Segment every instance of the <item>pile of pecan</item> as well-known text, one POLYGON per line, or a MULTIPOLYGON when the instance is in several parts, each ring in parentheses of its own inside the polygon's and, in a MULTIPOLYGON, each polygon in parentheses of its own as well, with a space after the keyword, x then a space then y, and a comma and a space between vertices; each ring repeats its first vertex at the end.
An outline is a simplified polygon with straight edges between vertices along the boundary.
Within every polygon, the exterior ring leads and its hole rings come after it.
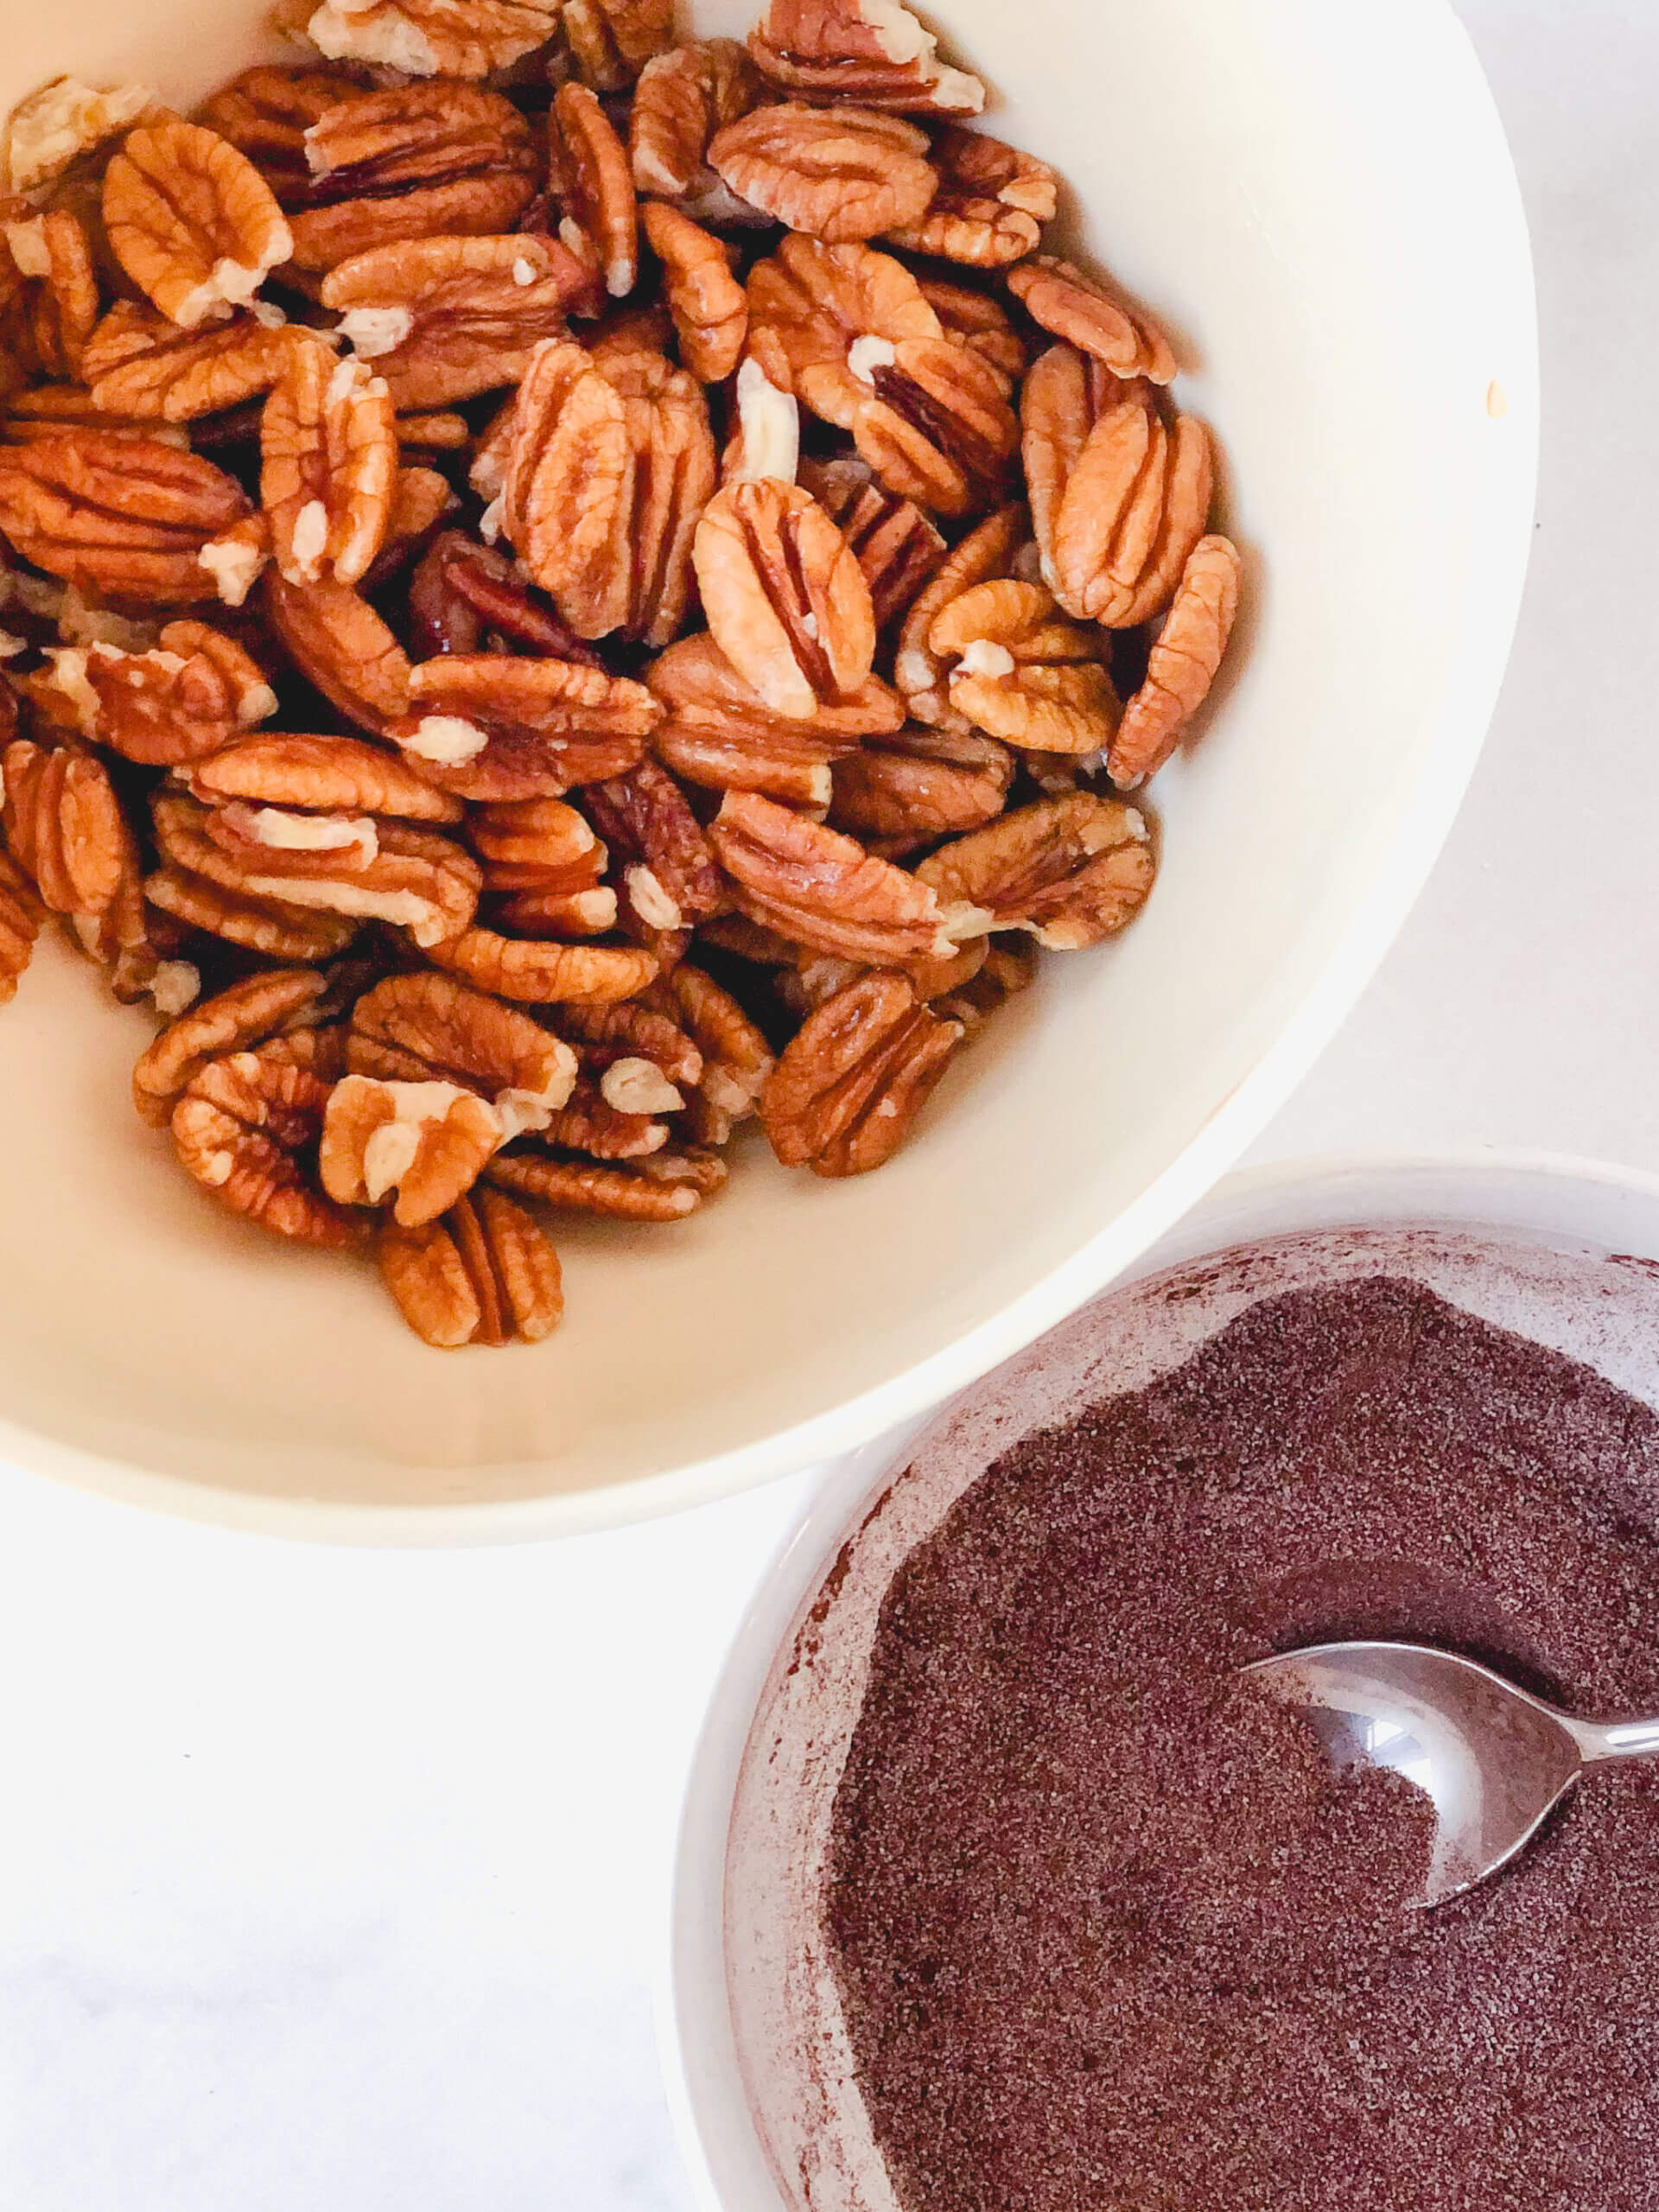
POLYGON ((308 0, 282 11, 304 54, 243 74, 186 120, 135 88, 49 84, 12 117, 0 232, 1 996, 10 997, 48 914, 161 1029, 137 1064, 135 1103, 207 1192, 276 1236, 345 1249, 369 1243, 410 1325, 435 1345, 543 1337, 563 1308, 546 1208, 656 1224, 684 1219, 722 1185, 734 1133, 757 1121, 779 1160, 842 1177, 888 1160, 961 1047, 1031 975, 1037 949, 1081 950, 1122 931, 1150 893, 1156 849, 1129 792, 1166 760, 1211 685, 1236 611, 1239 556, 1210 524, 1211 439, 1168 397, 1176 357, 1152 321, 1103 276, 1041 251, 1058 182, 1044 162, 969 126, 986 95, 897 0, 776 0, 748 41, 677 41, 669 0, 308 0))

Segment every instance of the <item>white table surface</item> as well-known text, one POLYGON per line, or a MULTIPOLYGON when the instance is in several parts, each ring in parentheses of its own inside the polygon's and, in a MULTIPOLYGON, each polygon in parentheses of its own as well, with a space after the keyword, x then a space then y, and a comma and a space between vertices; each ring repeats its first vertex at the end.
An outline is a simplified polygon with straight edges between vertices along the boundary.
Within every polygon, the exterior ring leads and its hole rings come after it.
MULTIPOLYGON (((548 1549, 454 1556, 330 1555, 153 1522, 0 1469, 0 2203, 23 2212, 661 2212, 690 2205, 657 2080, 649 2013, 674 1795, 701 1706, 746 1592, 804 1496, 802 1480, 670 1523, 548 1549)), ((1651 0, 1467 0, 1465 10, 1510 124, 1535 226, 1541 298, 1547 417, 1539 534, 1520 645, 1484 764, 1438 873, 1391 959, 1340 1039, 1260 1147, 1263 1157, 1356 1146, 1547 1145, 1659 1166, 1659 900, 1651 894, 1659 807, 1659 620, 1654 607, 1659 446, 1648 425, 1652 332, 1659 323, 1659 167, 1652 158, 1659 15, 1651 0)))

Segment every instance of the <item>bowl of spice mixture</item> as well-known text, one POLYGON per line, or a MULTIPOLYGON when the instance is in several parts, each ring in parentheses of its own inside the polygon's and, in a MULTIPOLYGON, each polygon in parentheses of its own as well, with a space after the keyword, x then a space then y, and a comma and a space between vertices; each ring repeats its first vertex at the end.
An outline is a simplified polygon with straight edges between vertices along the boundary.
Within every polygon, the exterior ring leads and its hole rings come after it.
POLYGON ((1433 1827, 1430 1802, 1411 1782, 1332 1764, 1312 1726, 1240 1672, 1273 1654, 1361 1638, 1427 1644, 1478 1661, 1578 1717, 1637 1718, 1659 1707, 1659 1180, 1567 1163, 1486 1161, 1271 1170, 1235 1179, 1141 1270, 901 1444, 851 1463, 817 1500, 756 1601, 715 1698, 693 1776, 682 1837, 665 2048, 703 2201, 734 2212, 1047 2212, 1066 2206, 1307 2212, 1335 2203, 1449 2212, 1649 2203, 1659 2190, 1659 1771, 1639 1764, 1586 1777, 1519 1855, 1483 1885, 1425 1910, 1416 1903, 1433 1827))
POLYGON ((7 1166, 0 1452, 145 1503, 293 1533, 421 1542, 550 1533, 685 1504, 863 1442, 1006 1359, 1132 1263, 1236 1159, 1356 997, 1436 854, 1478 749, 1507 653, 1529 545, 1536 442, 1535 339, 1527 232, 1503 133, 1471 48, 1443 0, 1412 0, 1381 26, 1301 0, 1141 8, 951 0, 925 20, 893 0, 93 0, 8 24, 0 257, 0 1102, 7 1166))

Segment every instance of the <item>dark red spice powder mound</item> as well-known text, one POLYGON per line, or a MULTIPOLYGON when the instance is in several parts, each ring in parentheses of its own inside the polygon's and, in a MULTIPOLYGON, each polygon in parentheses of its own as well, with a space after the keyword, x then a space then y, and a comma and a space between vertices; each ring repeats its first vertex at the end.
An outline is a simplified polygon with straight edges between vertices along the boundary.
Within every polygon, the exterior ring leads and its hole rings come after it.
POLYGON ((1482 1323, 1407 1282, 1382 1279, 1262 1302, 1157 1385, 1023 1444, 991 1468, 897 1577, 882 1612, 870 1686, 836 1804, 826 1909, 866 2100, 908 2212, 1654 2212, 1659 2206, 1659 1766, 1593 1776, 1516 1866, 1471 1897, 1423 1915, 1402 1908, 1425 1851, 1427 1801, 1402 1783, 1333 1778, 1305 1726, 1237 1685, 1235 1669, 1272 1650, 1335 1636, 1404 1635, 1471 1652, 1581 1713, 1659 1712, 1659 1417, 1582 1367, 1482 1323))

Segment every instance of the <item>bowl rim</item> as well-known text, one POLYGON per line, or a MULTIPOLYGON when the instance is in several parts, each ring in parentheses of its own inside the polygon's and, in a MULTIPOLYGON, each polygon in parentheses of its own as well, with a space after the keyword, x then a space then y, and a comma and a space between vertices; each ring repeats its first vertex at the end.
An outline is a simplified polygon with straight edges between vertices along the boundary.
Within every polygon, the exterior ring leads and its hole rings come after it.
MULTIPOLYGON (((696 2200, 705 2212, 786 2212, 782 2195, 763 2207, 722 2195, 709 2141, 714 2126, 736 2131, 765 2158, 749 2113, 728 2004, 724 1941, 724 1877, 730 1819, 751 1728, 777 1657, 862 1506, 884 1488, 925 1437, 947 1421, 964 1392, 956 1393, 928 1418, 912 1421, 830 1465, 763 1569, 731 1637, 685 1768, 657 1964, 654 2015, 660 2067, 677 2140, 696 2200)), ((1199 1208, 1117 1280, 1117 1288, 1243 1243, 1299 1230, 1440 1221, 1464 1227, 1510 1230, 1539 1241, 1584 1234, 1583 1218, 1610 1200, 1642 1199, 1654 1211, 1653 1256, 1659 1259, 1659 1172, 1549 1149, 1470 1147, 1429 1154, 1360 1150, 1268 1162, 1229 1175, 1199 1208)))
MULTIPOLYGON (((1531 545, 1539 459, 1539 378, 1536 298, 1529 224, 1504 126, 1471 40, 1446 0, 1418 0, 1409 13, 1414 35, 1439 47, 1448 78, 1462 79, 1470 171, 1484 179, 1491 219, 1481 277, 1491 310, 1494 358, 1504 363, 1503 434, 1488 442, 1471 504, 1471 589, 1421 776, 1361 904, 1281 1030, 1198 1135, 1136 1199, 999 1313, 899 1374, 802 1422, 744 1445, 619 1484, 481 1503, 364 1503, 233 1490, 174 1476, 61 1441, 0 1411, 0 1455, 32 1473, 169 1516, 296 1541, 409 1548, 489 1545, 594 1533, 700 1505, 863 1446, 964 1388, 1032 1342, 1123 1273, 1208 1193, 1246 1152, 1316 1061, 1370 980, 1417 898, 1446 839, 1486 737, 1515 636, 1531 545)), ((409 1468, 438 1484, 454 1471, 409 1468)))

